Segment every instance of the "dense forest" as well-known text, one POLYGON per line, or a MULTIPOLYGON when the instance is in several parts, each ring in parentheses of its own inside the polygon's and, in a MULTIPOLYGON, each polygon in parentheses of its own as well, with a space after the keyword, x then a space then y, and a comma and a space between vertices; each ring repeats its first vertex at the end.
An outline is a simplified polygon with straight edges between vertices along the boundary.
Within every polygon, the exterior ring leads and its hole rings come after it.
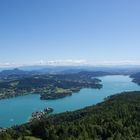
POLYGON ((140 92, 131 92, 123 93, 111 96, 105 99, 105 101, 96 105, 84 108, 84 109, 72 112, 67 112, 46 117, 44 117, 39 121, 34 121, 30 123, 19 126, 14 126, 13 128, 5 130, 0 133, 0 139, 3 140, 140 140, 140 92))
POLYGON ((133 82, 134 82, 140 85, 140 73, 137 73, 132 75, 129 77, 133 78, 133 82))

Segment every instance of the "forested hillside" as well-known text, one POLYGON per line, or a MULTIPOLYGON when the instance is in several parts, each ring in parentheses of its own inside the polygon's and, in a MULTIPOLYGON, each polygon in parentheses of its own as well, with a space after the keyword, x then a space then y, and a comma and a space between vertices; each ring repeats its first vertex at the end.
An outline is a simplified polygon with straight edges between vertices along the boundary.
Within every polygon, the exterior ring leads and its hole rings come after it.
POLYGON ((140 85, 140 73, 136 73, 136 74, 131 75, 131 78, 133 78, 133 82, 134 82, 140 85))
POLYGON ((26 139, 32 140, 36 138, 38 138, 44 140, 140 140, 140 92, 127 92, 129 93, 125 93, 114 95, 105 99, 105 101, 94 106, 88 107, 84 109, 72 112, 68 112, 56 115, 51 116, 46 118, 45 117, 40 121, 35 121, 31 123, 24 125, 15 127, 12 129, 8 129, 7 131, 0 134, 0 138, 3 140, 17 140, 15 139, 21 140, 26 139))
MULTIPOLYGON (((95 88, 99 89, 102 88, 101 80, 100 80, 94 77, 98 76, 96 75, 101 76, 105 75, 108 73, 100 72, 94 72, 92 73, 86 72, 82 73, 70 74, 49 74, 41 75, 43 74, 37 75, 31 75, 25 76, 23 75, 19 77, 19 75, 12 75, 4 77, 0 77, 0 99, 10 98, 12 97, 24 95, 33 93, 37 93, 40 94, 42 100, 49 99, 54 99, 61 98, 72 95, 72 93, 80 91, 83 88, 95 88)), ((15 70, 14 71, 10 71, 10 73, 16 72, 20 73, 23 71, 15 70)), ((6 72, 8 71, 4 72, 2 73, 8 73, 6 72)))

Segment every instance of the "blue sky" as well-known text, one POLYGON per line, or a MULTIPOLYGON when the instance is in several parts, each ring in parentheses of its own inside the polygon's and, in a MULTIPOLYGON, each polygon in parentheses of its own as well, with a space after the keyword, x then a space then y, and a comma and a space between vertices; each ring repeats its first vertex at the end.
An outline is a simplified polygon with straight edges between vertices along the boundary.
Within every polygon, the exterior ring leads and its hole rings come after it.
POLYGON ((139 64, 140 60, 140 1, 138 0, 67 0, 0 0, 0 65, 10 65, 44 63, 49 61, 54 62, 68 62, 100 64, 110 63, 111 64, 120 64, 130 63, 139 64))

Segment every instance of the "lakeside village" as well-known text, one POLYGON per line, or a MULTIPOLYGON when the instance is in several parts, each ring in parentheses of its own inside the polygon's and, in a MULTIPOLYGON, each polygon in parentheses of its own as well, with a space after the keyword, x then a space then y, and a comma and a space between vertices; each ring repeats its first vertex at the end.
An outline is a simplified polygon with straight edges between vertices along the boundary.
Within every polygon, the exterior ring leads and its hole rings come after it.
POLYGON ((33 111, 30 121, 35 120, 39 120, 44 116, 53 112, 53 109, 48 107, 46 108, 42 111, 38 111, 34 112, 33 111))
MULTIPOLYGON (((30 121, 36 120, 40 120, 43 116, 47 115, 53 112, 53 108, 48 107, 46 108, 42 111, 37 111, 32 113, 30 121)), ((0 126, 0 133, 3 132, 4 132, 8 129, 6 128, 1 128, 0 126)))

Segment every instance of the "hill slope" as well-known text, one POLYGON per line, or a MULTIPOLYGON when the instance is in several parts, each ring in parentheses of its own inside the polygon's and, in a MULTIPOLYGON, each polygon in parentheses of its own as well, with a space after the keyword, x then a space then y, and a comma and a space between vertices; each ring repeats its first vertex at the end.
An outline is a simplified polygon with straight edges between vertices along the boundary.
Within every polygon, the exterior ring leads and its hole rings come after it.
POLYGON ((101 80, 98 79, 93 76, 98 74, 95 73, 88 74, 87 75, 85 71, 84 73, 68 74, 64 74, 50 75, 52 74, 41 75, 23 76, 22 78, 16 77, 14 78, 10 76, 10 80, 9 78, 3 79, 5 80, 0 80, 0 99, 10 98, 12 97, 24 95, 32 93, 37 93, 41 95, 41 97, 40 98, 44 100, 47 99, 53 99, 62 98, 67 96, 71 96, 73 92, 74 93, 79 91, 83 88, 98 88, 98 89, 102 88, 101 80))
POLYGON ((88 107, 84 109, 72 112, 68 112, 56 115, 51 116, 46 118, 45 117, 40 121, 34 121, 34 122, 11 129, 6 132, 1 133, 0 137, 4 138, 8 138, 5 140, 12 140, 12 138, 15 140, 22 137, 26 136, 25 139, 28 136, 40 138, 43 140, 140 140, 140 92, 127 92, 129 93, 124 93, 116 95, 114 95, 108 98, 103 102, 94 106, 88 107))
POLYGON ((138 83, 136 84, 140 85, 140 72, 135 74, 134 74, 129 77, 133 78, 133 82, 138 83))

